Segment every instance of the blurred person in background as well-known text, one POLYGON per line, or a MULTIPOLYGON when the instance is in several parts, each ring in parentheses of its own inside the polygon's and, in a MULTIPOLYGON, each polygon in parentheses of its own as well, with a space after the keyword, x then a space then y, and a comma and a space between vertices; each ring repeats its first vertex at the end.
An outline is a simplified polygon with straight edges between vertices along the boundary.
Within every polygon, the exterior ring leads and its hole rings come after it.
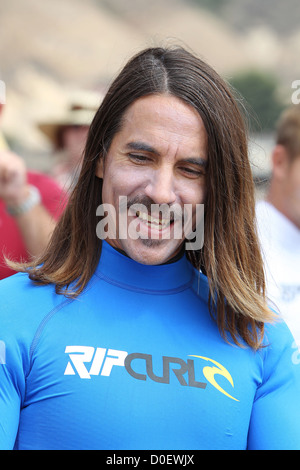
POLYGON ((293 105, 282 113, 279 119, 276 131, 276 142, 272 154, 272 173, 270 183, 265 200, 259 201, 256 208, 258 225, 258 232, 261 242, 265 265, 267 284, 267 292, 268 296, 283 317, 293 333, 297 346, 300 347, 300 105, 293 105))
MULTIPOLYGON (((16 261, 27 260, 41 254, 48 242, 58 219, 63 211, 64 195, 61 188, 55 181, 44 174, 34 171, 28 170, 23 159, 10 150, 2 133, 0 131, 0 279, 7 277, 15 272, 6 266, 5 257, 16 261)), ((0 104, 0 117, 3 111, 4 104, 0 104)))
POLYGON ((80 170, 82 156, 90 124, 100 104, 101 99, 101 95, 95 92, 79 90, 69 94, 67 98, 66 108, 58 117, 42 122, 38 123, 38 127, 42 132, 50 141, 54 149, 54 163, 51 171, 51 175, 65 190, 69 190, 76 181, 80 170))

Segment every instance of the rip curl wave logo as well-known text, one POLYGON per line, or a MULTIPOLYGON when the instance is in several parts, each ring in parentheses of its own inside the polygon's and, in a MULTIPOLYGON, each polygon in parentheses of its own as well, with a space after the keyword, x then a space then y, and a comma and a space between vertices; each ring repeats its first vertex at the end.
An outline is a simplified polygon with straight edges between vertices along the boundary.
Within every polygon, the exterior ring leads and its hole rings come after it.
POLYGON ((217 380, 217 376, 221 376, 227 380, 233 389, 234 383, 231 374, 224 366, 213 359, 197 355, 189 355, 189 357, 193 357, 203 361, 209 362, 214 365, 203 365, 202 372, 207 382, 195 380, 195 362, 191 359, 184 360, 178 357, 162 356, 162 375, 157 376, 153 370, 153 355, 142 353, 129 353, 125 351, 97 347, 73 345, 75 346, 66 346, 65 351, 70 357, 65 370, 64 375, 78 375, 82 379, 90 379, 94 376, 104 376, 109 377, 113 367, 124 367, 128 374, 134 378, 141 381, 151 380, 158 383, 166 384, 170 384, 171 379, 171 375, 174 375, 181 386, 195 387, 201 389, 206 389, 208 383, 225 396, 235 401, 239 401, 222 387, 217 380))
POLYGON ((216 365, 214 366, 205 366, 203 369, 203 373, 205 377, 211 385, 212 385, 223 394, 236 401, 239 401, 228 393, 216 382, 215 375, 220 375, 226 378, 232 386, 233 388, 234 386, 233 380, 230 374, 226 368, 216 361, 202 356, 195 356, 197 355, 191 357, 195 357, 209 361, 216 365))

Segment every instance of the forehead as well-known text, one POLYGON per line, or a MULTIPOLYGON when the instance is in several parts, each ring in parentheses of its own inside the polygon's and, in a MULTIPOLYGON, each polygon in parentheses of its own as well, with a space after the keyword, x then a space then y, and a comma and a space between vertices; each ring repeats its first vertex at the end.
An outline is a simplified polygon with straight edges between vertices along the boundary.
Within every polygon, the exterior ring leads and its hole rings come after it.
POLYGON ((191 106, 176 97, 169 95, 151 95, 137 99, 125 112, 119 137, 125 141, 147 141, 152 144, 156 141, 157 145, 182 145, 193 148, 198 152, 206 146, 207 138, 206 131, 202 119, 196 110, 191 106))

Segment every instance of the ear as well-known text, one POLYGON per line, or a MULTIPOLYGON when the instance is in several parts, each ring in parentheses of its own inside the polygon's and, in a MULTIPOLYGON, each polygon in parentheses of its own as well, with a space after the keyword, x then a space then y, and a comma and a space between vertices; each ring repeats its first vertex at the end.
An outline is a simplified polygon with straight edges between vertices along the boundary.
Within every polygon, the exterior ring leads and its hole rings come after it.
POLYGON ((99 157, 96 167, 96 171, 95 173, 97 177, 103 179, 104 171, 104 160, 102 156, 100 159, 99 157))
POLYGON ((272 155, 272 170, 273 176, 274 178, 282 180, 286 175, 290 160, 288 153, 286 149, 283 145, 276 145, 273 150, 272 155))

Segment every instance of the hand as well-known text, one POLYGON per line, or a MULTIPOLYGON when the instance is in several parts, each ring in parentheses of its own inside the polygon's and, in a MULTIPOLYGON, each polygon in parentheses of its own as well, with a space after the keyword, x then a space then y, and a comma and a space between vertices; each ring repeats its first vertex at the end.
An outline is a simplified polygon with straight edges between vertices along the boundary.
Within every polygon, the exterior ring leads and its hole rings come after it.
POLYGON ((10 205, 13 206, 18 205, 28 197, 27 175, 25 161, 11 151, 0 151, 0 199, 2 199, 6 205, 10 205))

